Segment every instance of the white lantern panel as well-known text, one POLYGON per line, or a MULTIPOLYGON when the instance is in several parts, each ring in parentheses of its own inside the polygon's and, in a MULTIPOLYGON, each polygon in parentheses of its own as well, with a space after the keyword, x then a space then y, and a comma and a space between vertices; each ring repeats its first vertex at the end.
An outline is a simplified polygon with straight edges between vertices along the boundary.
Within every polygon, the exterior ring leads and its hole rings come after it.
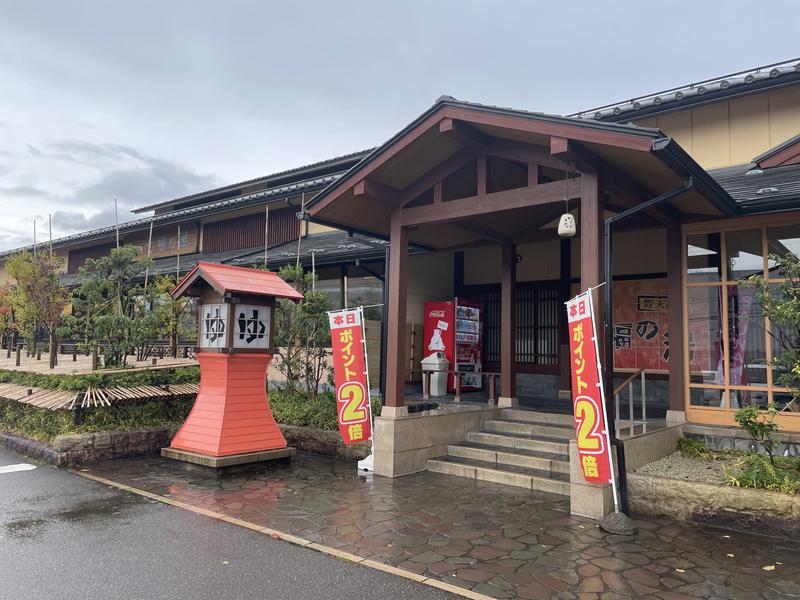
POLYGON ((234 308, 233 330, 233 347, 241 349, 269 349, 270 335, 271 308, 261 305, 236 304, 234 308))
POLYGON ((218 304, 205 304, 201 306, 201 332, 199 344, 201 348, 222 348, 226 347, 227 335, 227 327, 229 304, 220 303, 218 304))

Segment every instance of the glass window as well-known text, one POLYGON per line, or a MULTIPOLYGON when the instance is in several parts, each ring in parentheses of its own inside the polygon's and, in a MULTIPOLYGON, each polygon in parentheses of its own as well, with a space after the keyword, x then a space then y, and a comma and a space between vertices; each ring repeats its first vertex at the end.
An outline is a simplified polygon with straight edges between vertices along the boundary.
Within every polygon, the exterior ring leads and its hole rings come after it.
POLYGON ((728 262, 728 272, 727 277, 728 281, 744 279, 754 274, 762 275, 764 267, 763 262, 763 243, 761 229, 725 232, 726 254, 728 262))
MULTIPOLYGON (((800 259, 800 225, 790 225, 786 226, 767 228, 767 235, 768 255, 774 255, 785 256, 792 255, 800 259)), ((786 276, 777 270, 774 260, 770 260, 768 265, 770 278, 780 278, 786 276)))
POLYGON ((744 386, 754 384, 766 385, 768 364, 766 348, 766 333, 764 325, 764 313, 755 287, 748 285, 728 285, 728 336, 730 363, 729 368, 729 386, 744 386))
POLYGON ((371 276, 361 277, 347 277, 347 303, 349 307, 356 307, 360 305, 368 307, 364 309, 365 318, 369 320, 381 320, 382 311, 382 307, 375 305, 380 305, 383 301, 383 295, 382 282, 376 278, 371 276))
POLYGON ((772 361, 772 370, 773 386, 788 387, 794 378, 790 373, 790 367, 795 362, 800 346, 800 332, 785 323, 777 322, 771 322, 770 329, 773 363, 772 361))
POLYGON ((315 287, 317 291, 323 291, 327 293, 329 298, 329 309, 334 310, 342 308, 341 284, 341 280, 337 278, 338 279, 321 279, 316 282, 315 287))
POLYGON ((689 353, 691 381, 696 383, 719 384, 724 385, 724 358, 723 337, 721 322, 722 288, 715 286, 707 287, 692 287, 688 289, 688 319, 689 353))
POLYGON ((721 389, 699 388, 690 388, 690 403, 694 406, 704 406, 718 408, 725 408, 724 399, 725 391, 721 389))
POLYGON ((750 406, 756 406, 760 409, 766 410, 768 406, 768 389, 766 384, 757 385, 755 384, 747 390, 736 389, 729 392, 731 401, 731 409, 736 410, 750 406))
POLYGON ((773 391, 773 402, 776 409, 780 411, 785 409, 785 410, 793 412, 800 412, 800 404, 790 392, 778 391, 773 391))
POLYGON ((719 233, 711 233, 713 234, 692 235, 687 238, 687 256, 688 282, 721 281, 721 246, 719 233))

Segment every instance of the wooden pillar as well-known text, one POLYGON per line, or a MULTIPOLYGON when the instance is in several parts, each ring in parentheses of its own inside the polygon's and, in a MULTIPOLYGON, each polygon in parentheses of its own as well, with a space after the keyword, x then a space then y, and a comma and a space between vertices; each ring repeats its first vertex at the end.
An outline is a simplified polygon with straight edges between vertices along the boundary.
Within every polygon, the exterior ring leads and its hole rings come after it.
POLYGON ((682 257, 683 253, 681 229, 678 223, 667 228, 667 271, 668 305, 669 359, 669 411, 685 411, 684 395, 685 391, 683 328, 682 257))
POLYGON ((571 399, 571 378, 567 316, 564 304, 570 299, 571 283, 571 239, 560 239, 560 269, 558 325, 559 329, 559 370, 560 374, 559 393, 559 399, 571 399))
MULTIPOLYGON (((603 262, 604 237, 603 228, 603 209, 599 181, 597 173, 582 173, 581 178, 580 231, 581 253, 580 270, 581 292, 590 287, 596 287, 604 281, 603 262)), ((593 296, 595 315, 598 325, 598 344, 602 362, 604 353, 602 321, 603 315, 603 295, 602 290, 596 290, 593 296)))
POLYGON ((499 406, 512 406, 517 404, 516 389, 516 246, 512 244, 502 244, 501 298, 501 333, 500 346, 501 396, 499 400, 499 406))
POLYGON ((384 410, 387 416, 399 416, 406 413, 404 402, 405 384, 405 364, 407 285, 408 241, 407 230, 401 226, 401 209, 397 209, 392 213, 390 228, 389 270, 387 279, 388 289, 386 371, 386 398, 384 410))

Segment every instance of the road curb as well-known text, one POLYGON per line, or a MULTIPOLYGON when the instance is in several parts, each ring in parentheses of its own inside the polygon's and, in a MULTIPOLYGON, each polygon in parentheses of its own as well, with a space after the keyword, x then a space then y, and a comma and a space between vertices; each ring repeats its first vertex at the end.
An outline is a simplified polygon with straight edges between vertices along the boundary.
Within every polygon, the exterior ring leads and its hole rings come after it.
POLYGON ((128 492, 214 519, 245 528, 270 537, 274 539, 310 549, 352 563, 391 574, 458 595, 473 600, 494 600, 489 596, 485 595, 407 570, 310 541, 295 535, 276 530, 200 507, 159 495, 95 475, 88 472, 74 469, 65 469, 72 474, 128 492))

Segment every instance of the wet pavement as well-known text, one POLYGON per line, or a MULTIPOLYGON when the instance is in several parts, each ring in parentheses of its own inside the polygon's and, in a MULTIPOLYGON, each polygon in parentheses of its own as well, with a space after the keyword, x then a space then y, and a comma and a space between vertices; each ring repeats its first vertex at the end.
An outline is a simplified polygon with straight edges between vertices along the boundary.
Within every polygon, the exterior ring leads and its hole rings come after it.
MULTIPOLYGON (((265 599, 300 600, 319 598, 384 600, 390 598, 453 600, 456 595, 426 585, 277 540, 245 528, 216 520, 85 479, 46 464, 29 471, 0 472, 0 600, 210 599, 217 600, 265 599)), ((0 447, 0 466, 31 462, 0 447)))
POLYGON ((291 462, 221 477, 189 470, 161 458, 118 460, 90 467, 92 474, 298 536, 498 598, 548 599, 553 598, 608 599, 646 596, 667 600, 683 598, 767 599, 800 597, 800 543, 659 518, 637 516, 640 532, 632 538, 605 534, 590 520, 569 516, 568 498, 428 472, 395 479, 358 475, 352 462, 299 453, 291 462))

